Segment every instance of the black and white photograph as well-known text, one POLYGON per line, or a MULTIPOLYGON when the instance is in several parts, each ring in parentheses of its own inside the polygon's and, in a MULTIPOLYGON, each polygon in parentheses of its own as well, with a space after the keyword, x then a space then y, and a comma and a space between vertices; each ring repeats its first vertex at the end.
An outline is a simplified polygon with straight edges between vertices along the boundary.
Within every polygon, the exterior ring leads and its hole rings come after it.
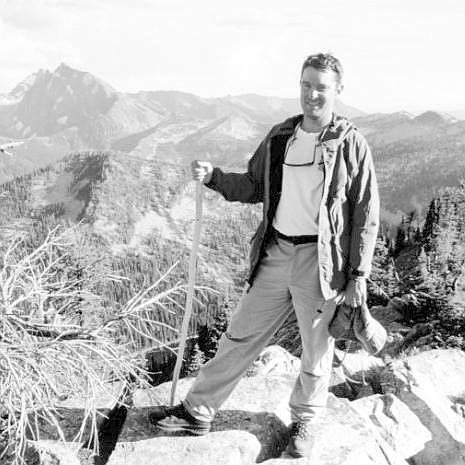
POLYGON ((0 465, 465 465, 465 2, 461 0, 296 0, 292 2, 236 0, 0 0, 0 465))

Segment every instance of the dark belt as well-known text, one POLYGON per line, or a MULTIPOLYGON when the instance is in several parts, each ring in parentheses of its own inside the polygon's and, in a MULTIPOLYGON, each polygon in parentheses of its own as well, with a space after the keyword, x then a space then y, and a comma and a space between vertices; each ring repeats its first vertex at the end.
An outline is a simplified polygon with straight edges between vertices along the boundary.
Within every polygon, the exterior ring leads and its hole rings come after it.
POLYGON ((289 242, 295 245, 305 244, 310 243, 314 243, 318 242, 318 235, 308 235, 288 236, 286 235, 273 228, 273 232, 275 236, 279 238, 289 242))

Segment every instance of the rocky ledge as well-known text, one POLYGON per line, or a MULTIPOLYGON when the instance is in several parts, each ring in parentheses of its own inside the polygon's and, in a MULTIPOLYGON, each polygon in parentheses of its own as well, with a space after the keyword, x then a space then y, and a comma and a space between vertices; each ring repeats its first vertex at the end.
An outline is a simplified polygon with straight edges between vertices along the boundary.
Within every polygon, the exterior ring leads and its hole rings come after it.
MULTIPOLYGON (((52 430, 44 429, 43 436, 49 439, 33 443, 38 453, 35 461, 47 465, 100 464, 117 465, 213 464, 247 465, 263 462, 275 465, 288 463, 322 465, 462 465, 465 461, 465 421, 463 415, 465 403, 465 353, 457 350, 430 350, 386 364, 383 360, 360 353, 346 355, 341 365, 345 374, 351 381, 350 397, 356 400, 330 395, 327 415, 311 426, 313 449, 311 457, 303 459, 291 459, 284 454, 288 438, 287 426, 291 420, 287 403, 299 366, 300 361, 278 346, 270 346, 264 351, 247 377, 243 378, 216 418, 211 433, 203 437, 173 436, 163 434, 148 422, 148 414, 153 406, 166 403, 169 398, 171 383, 166 383, 149 390, 137 390, 133 396, 133 404, 130 408, 118 407, 106 414, 110 416, 102 423, 100 455, 94 456, 76 445, 59 443, 52 430), (355 394, 352 387, 358 384, 359 388, 355 394)), ((63 423, 67 432, 72 437, 79 412, 75 409, 63 409, 63 423)), ((332 381, 332 391, 340 395, 348 394, 336 369, 332 381)), ((177 396, 182 399, 192 382, 193 378, 184 378, 178 385, 177 396)))

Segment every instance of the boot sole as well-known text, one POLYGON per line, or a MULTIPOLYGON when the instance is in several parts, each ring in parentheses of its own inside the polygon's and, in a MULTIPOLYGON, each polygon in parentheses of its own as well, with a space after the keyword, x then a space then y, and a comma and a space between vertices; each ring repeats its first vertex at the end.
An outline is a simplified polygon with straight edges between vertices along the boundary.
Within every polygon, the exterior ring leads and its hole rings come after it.
POLYGON ((202 436, 207 434, 210 430, 210 428, 206 429, 203 429, 195 428, 191 426, 186 426, 176 425, 171 426, 167 425, 157 424, 156 426, 161 430, 165 432, 174 433, 185 432, 191 434, 189 435, 198 436, 202 436))

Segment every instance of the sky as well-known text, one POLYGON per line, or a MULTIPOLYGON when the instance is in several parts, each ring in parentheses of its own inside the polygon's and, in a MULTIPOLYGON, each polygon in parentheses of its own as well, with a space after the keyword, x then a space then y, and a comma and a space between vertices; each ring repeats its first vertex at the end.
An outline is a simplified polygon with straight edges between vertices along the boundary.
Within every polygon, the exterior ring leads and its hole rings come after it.
POLYGON ((249 93, 297 98, 300 68, 305 56, 322 51, 331 52, 341 60, 345 70, 343 101, 366 112, 388 112, 404 110, 416 113, 432 109, 442 111, 465 110, 465 94, 463 87, 465 72, 464 48, 465 44, 465 0, 459 0, 226 0, 57 0, 0 0, 0 93, 6 93, 27 76, 39 69, 54 70, 61 62, 99 77, 119 91, 132 92, 143 90, 179 90, 205 97, 216 97, 249 93))

